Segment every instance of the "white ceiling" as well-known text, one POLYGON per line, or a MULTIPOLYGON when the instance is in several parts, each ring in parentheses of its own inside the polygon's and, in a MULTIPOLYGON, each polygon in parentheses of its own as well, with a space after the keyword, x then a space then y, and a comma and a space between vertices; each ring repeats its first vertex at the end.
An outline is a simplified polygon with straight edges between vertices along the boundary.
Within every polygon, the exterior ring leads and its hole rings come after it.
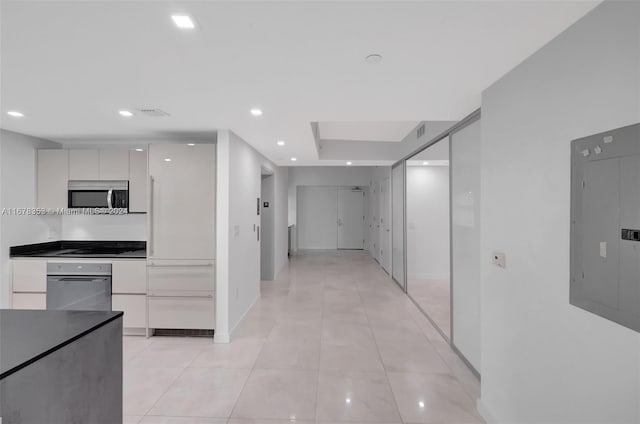
POLYGON ((292 164, 288 157, 297 156, 296 165, 320 165, 309 122, 380 122, 435 120, 458 120, 480 105, 480 92, 595 6, 597 1, 552 1, 326 2, 188 2, 166 1, 40 2, 2 0, 1 96, 2 128, 64 142, 169 140, 206 139, 219 128, 230 128, 278 164, 292 164), (117 110, 156 106, 172 114, 167 118, 119 117, 117 110), (197 31, 183 32, 174 27, 169 16, 177 11, 189 13, 198 23, 197 31), (384 60, 375 66, 364 62, 364 57, 371 53, 383 54, 384 60), (12 119, 6 116, 7 109, 24 111, 26 118, 12 119), (265 114, 258 119, 248 114, 251 107, 261 107, 265 114), (277 139, 286 140, 286 147, 276 147, 277 139))
POLYGON ((388 122, 381 121, 377 122, 318 122, 320 138, 324 140, 334 140, 343 141, 347 140, 379 142, 399 142, 412 130, 417 126, 418 121, 410 121, 406 122, 402 121, 388 122))

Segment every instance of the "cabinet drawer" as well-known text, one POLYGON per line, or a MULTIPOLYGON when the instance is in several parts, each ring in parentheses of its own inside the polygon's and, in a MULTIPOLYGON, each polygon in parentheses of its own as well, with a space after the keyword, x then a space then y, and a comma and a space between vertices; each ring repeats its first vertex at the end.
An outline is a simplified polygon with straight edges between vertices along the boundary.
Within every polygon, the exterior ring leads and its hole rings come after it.
POLYGON ((46 292, 46 260, 15 260, 13 263, 13 275, 12 279, 14 292, 46 292))
POLYGON ((46 310, 46 293, 13 293, 12 306, 13 309, 29 309, 46 310))
POLYGON ((124 327, 142 328, 146 327, 147 313, 147 296, 136 294, 128 295, 113 294, 112 297, 112 311, 124 311, 123 324, 124 327))
POLYGON ((112 263, 112 292, 122 294, 147 294, 147 268, 146 261, 141 260, 116 261, 115 259, 112 263))
POLYGON ((149 282, 149 295, 156 295, 169 292, 193 294, 202 293, 209 294, 215 289, 214 280, 214 265, 210 262, 206 262, 199 263, 187 262, 151 261, 147 269, 149 282))
POLYGON ((215 301, 212 295, 211 297, 148 297, 149 309, 149 328, 176 329, 214 329, 215 323, 215 301))

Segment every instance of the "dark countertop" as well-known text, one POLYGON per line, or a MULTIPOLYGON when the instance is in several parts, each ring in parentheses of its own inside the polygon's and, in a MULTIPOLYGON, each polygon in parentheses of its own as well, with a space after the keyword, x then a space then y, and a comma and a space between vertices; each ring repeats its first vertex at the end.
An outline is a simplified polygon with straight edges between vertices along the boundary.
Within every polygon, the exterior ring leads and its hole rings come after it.
POLYGON ((146 241, 71 241, 63 240, 59 241, 32 244, 19 246, 14 246, 10 248, 10 258, 27 257, 66 258, 124 258, 142 259, 146 258, 146 241))
POLYGON ((1 309, 0 314, 0 379, 2 379, 112 321, 122 316, 124 312, 114 311, 76 311, 54 310, 11 310, 1 309))

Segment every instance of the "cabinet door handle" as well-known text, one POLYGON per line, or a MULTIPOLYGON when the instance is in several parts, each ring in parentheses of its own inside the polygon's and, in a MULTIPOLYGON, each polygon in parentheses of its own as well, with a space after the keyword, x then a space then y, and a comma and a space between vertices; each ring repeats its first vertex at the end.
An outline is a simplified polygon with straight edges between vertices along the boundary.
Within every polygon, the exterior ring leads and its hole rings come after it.
POLYGON ((153 267, 179 267, 183 268, 188 267, 208 267, 213 266, 213 262, 209 262, 205 264, 158 264, 151 261, 151 262, 148 263, 148 266, 153 267))
POLYGON ((113 191, 112 189, 109 189, 107 193, 107 205, 108 209, 112 209, 113 207, 112 199, 113 191))
POLYGON ((194 295, 158 295, 150 293, 147 297, 154 298, 176 298, 183 299, 181 298, 196 299, 209 299, 213 298, 213 295, 198 296, 194 295))
POLYGON ((154 196, 154 185, 155 181, 153 176, 149 175, 149 179, 149 228, 150 228, 149 233, 149 251, 151 257, 154 253, 154 220, 153 208, 154 196))

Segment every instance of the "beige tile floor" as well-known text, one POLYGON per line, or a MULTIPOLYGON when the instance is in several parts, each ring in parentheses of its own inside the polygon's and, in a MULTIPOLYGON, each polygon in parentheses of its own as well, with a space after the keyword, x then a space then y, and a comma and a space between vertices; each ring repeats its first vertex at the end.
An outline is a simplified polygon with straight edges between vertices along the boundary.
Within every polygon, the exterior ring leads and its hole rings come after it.
POLYGON ((409 279, 407 283, 408 293, 415 301, 431 318, 435 323, 445 334, 449 335, 451 330, 450 310, 450 283, 449 279, 409 279))
POLYGON ((424 316, 365 252, 341 251, 337 252, 314 252, 294 257, 277 281, 262 282, 262 296, 235 332, 229 345, 213 344, 210 339, 124 337, 124 423, 210 424, 301 423, 478 423, 483 421, 475 411, 475 401, 479 394, 479 383, 424 316))

